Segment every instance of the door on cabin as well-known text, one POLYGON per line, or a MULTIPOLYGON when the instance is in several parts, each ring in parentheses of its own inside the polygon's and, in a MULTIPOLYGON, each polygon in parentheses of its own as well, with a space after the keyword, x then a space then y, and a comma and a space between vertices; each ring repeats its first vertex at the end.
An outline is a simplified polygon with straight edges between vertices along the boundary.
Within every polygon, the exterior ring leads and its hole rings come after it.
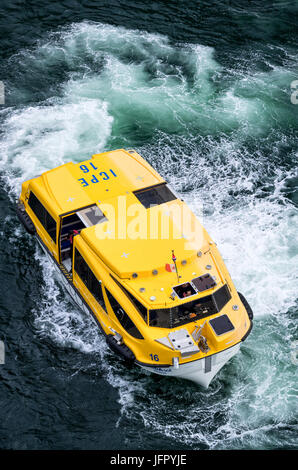
POLYGON ((80 209, 70 214, 63 216, 62 215, 60 237, 60 246, 61 262, 70 273, 72 269, 73 247, 73 237, 79 234, 84 229, 103 222, 107 220, 103 213, 95 203, 94 205, 80 209))
POLYGON ((80 233, 80 232, 85 226, 81 219, 78 217, 77 213, 74 212, 63 217, 61 221, 60 241, 61 261, 63 265, 64 265, 68 272, 71 272, 72 268, 73 239, 75 235, 80 233))

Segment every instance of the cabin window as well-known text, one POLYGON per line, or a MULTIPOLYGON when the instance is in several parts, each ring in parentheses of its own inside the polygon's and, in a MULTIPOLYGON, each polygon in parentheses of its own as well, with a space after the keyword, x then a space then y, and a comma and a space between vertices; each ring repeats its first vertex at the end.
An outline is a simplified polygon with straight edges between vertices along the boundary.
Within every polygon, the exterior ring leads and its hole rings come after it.
POLYGON ((136 309, 141 315, 147 324, 147 308, 139 301, 128 291, 123 287, 122 287, 126 294, 129 298, 136 309))
POLYGON ((56 243, 56 222, 41 203, 39 200, 31 190, 28 202, 28 204, 31 209, 40 222, 54 242, 56 243))
POLYGON ((153 205, 158 205, 177 199, 176 197, 167 186, 165 182, 157 185, 142 189, 134 192, 134 194, 138 199, 142 203, 146 209, 153 205))
POLYGON ((220 311, 226 304, 231 298, 231 295, 227 285, 224 285, 224 286, 216 291, 213 295, 213 299, 217 307, 218 311, 220 311))
POLYGON ((104 310, 105 308, 101 283, 94 274, 80 253, 76 248, 75 250, 75 265, 74 269, 90 292, 101 306, 104 310))
POLYGON ((143 337, 137 328, 122 307, 108 290, 106 289, 107 296, 111 306, 119 322, 126 331, 132 336, 139 339, 144 339, 143 337))
POLYGON ((121 285, 117 279, 116 279, 111 275, 112 278, 118 286, 128 297, 136 309, 140 314, 146 323, 147 325, 147 308, 130 293, 125 287, 121 285))
POLYGON ((172 328, 207 317, 219 312, 224 306, 231 299, 231 295, 226 285, 217 290, 213 295, 209 295, 177 306, 172 308, 149 310, 149 325, 151 326, 167 328, 172 328))

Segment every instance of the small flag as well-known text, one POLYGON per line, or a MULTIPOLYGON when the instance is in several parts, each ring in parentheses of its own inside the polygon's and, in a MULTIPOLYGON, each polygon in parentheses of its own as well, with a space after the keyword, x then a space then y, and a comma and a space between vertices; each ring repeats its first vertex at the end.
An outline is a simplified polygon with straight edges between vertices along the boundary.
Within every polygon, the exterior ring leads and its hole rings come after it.
POLYGON ((175 264, 166 264, 165 267, 166 271, 171 272, 176 272, 175 264))
POLYGON ((174 253, 174 250, 172 250, 172 259, 173 263, 172 264, 166 263, 165 266, 166 271, 171 272, 176 272, 177 276, 178 283, 179 281, 179 277, 176 262, 177 259, 174 253))

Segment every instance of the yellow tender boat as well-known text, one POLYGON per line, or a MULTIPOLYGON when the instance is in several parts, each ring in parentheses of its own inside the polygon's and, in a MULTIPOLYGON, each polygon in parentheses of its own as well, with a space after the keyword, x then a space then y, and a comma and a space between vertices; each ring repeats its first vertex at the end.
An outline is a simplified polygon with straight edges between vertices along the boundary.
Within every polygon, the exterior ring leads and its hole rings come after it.
POLYGON ((42 248, 54 263, 67 290, 83 311, 91 313, 105 336, 108 346, 123 358, 151 372, 163 375, 188 379, 207 388, 214 375, 239 351, 241 343, 251 331, 253 314, 244 297, 236 291, 226 267, 214 242, 185 203, 179 199, 161 176, 135 151, 121 149, 95 155, 91 159, 75 164, 70 162, 23 183, 17 213, 28 232, 36 237, 42 248))

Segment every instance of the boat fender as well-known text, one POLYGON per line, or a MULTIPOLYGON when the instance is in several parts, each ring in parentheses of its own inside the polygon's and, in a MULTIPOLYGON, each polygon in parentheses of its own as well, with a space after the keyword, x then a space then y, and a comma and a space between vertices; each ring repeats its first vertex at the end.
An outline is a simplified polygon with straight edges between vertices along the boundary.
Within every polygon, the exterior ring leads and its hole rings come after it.
POLYGON ((247 312, 248 316, 250 320, 253 320, 253 312, 250 306, 244 296, 239 291, 238 293, 239 297, 245 308, 247 312))
POLYGON ((249 328, 245 335, 242 337, 241 341, 244 342, 251 332, 253 326, 253 322, 251 319, 251 323, 249 328))
POLYGON ((36 230, 34 224, 29 216, 26 212, 22 204, 18 204, 16 208, 16 213, 20 221, 23 225, 26 230, 30 235, 34 235, 36 232, 36 230))
POLYGON ((106 340, 107 344, 113 352, 120 356, 126 361, 131 363, 135 361, 135 356, 128 346, 123 343, 122 344, 118 344, 116 340, 114 335, 110 334, 106 336, 106 340))

